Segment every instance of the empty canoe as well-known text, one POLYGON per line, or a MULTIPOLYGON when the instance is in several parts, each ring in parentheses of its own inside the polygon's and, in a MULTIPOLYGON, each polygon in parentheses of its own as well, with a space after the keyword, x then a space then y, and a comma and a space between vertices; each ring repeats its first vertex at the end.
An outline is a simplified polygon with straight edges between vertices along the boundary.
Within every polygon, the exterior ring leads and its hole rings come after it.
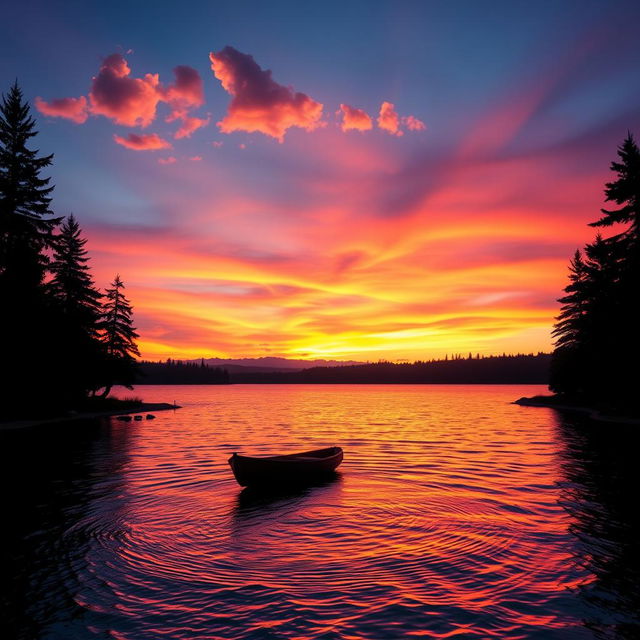
POLYGON ((343 451, 339 446, 293 454, 264 457, 252 457, 234 454, 229 458, 229 464, 237 481, 241 486, 297 484, 330 474, 336 469, 343 459, 343 451))

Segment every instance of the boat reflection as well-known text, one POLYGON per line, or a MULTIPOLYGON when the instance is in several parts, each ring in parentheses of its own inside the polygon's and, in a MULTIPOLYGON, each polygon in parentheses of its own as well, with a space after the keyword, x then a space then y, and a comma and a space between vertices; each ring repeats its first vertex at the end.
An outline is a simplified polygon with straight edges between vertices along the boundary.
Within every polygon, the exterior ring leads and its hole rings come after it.
POLYGON ((284 516, 288 516, 310 503, 325 502, 335 500, 341 488, 343 478, 341 472, 332 472, 315 480, 300 484, 283 487, 274 486, 258 487, 247 487, 238 492, 232 513, 233 533, 238 533, 239 529, 272 521, 284 516))
POLYGON ((590 574, 591 579, 578 586, 578 593, 585 607, 584 625, 599 639, 640 639, 640 518, 637 506, 637 492, 640 487, 637 457, 637 426, 631 425, 597 423, 576 415, 559 415, 558 430, 564 447, 561 452, 563 483, 561 502, 573 521, 569 529, 575 540, 575 562, 590 574))

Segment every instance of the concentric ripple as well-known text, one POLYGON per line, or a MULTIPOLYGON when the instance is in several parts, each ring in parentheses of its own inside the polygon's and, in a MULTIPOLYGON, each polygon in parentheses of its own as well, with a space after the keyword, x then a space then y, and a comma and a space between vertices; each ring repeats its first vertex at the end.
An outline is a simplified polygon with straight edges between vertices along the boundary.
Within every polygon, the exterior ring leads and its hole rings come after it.
POLYGON ((547 410, 516 407, 509 401, 541 390, 521 387, 327 386, 246 386, 224 387, 140 387, 146 401, 179 400, 181 411, 159 413, 153 422, 70 425, 64 434, 2 436, 14 459, 37 458, 29 468, 6 459, 4 469, 23 489, 13 505, 16 523, 4 545, 13 587, 3 589, 2 611, 9 637, 54 640, 109 638, 118 640, 195 639, 253 639, 544 638, 632 637, 638 628, 626 575, 627 595, 607 592, 607 571, 622 544, 602 522, 630 536, 638 532, 606 501, 596 473, 587 469, 583 448, 572 445, 586 433, 547 410), (332 445, 343 445, 346 460, 334 478, 312 487, 274 494, 240 489, 232 478, 226 460, 233 451, 266 454, 332 445))

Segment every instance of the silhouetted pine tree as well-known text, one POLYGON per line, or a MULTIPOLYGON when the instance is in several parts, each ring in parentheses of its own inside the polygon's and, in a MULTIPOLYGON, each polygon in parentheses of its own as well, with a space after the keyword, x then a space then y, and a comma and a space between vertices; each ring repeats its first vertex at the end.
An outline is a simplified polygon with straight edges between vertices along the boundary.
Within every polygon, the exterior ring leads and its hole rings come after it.
POLYGON ((552 390, 562 392, 570 379, 577 392, 583 393, 584 382, 583 378, 586 355, 584 349, 585 338, 587 331, 587 311, 589 299, 589 287, 587 270, 581 251, 577 250, 569 266, 569 284, 564 290, 567 295, 558 300, 563 305, 552 334, 556 339, 556 346, 551 365, 549 386, 552 390))
POLYGON ((49 185, 50 178, 40 178, 40 172, 52 162, 53 155, 38 157, 38 151, 27 148, 27 142, 36 135, 35 122, 29 114, 29 105, 23 99, 22 93, 16 82, 10 90, 7 96, 3 95, 0 107, 0 282, 3 287, 15 288, 23 298, 42 284, 47 263, 46 254, 42 251, 50 246, 54 230, 60 219, 53 218, 53 213, 50 209, 50 195, 54 187, 49 185))
POLYGON ((587 307, 587 270, 580 250, 577 249, 569 266, 569 276, 570 284, 563 290, 568 294, 559 300, 563 305, 553 332, 557 340, 556 344, 561 347, 570 347, 580 343, 584 330, 584 319, 587 307))
POLYGON ((102 294, 96 289, 89 271, 87 251, 85 247, 87 240, 81 236, 81 228, 72 214, 65 220, 55 241, 50 270, 53 276, 49 284, 49 289, 56 303, 56 308, 60 322, 59 335, 64 347, 64 357, 58 361, 59 374, 67 380, 69 399, 87 396, 87 392, 98 388, 100 370, 104 365, 105 351, 99 337, 99 329, 98 324, 102 310, 101 303, 102 294))
POLYGON ((637 394, 637 376, 622 373, 624 369, 635 370, 640 359, 640 150, 630 132, 618 150, 619 161, 612 162, 610 169, 618 175, 615 180, 606 184, 605 190, 606 200, 621 206, 617 209, 610 210, 602 209, 603 216, 590 225, 596 227, 625 227, 609 239, 618 267, 615 289, 616 312, 615 327, 611 329, 618 337, 616 345, 619 355, 618 361, 614 363, 616 384, 624 395, 637 394))
POLYGON ((132 307, 123 292, 124 284, 117 274, 111 286, 105 293, 106 301, 100 324, 102 331, 101 339, 107 353, 108 365, 106 369, 106 378, 101 386, 105 387, 102 395, 106 397, 115 383, 131 388, 137 376, 137 364, 134 356, 140 356, 135 340, 138 336, 132 323, 132 307))
POLYGON ((640 195, 640 152, 630 133, 617 152, 621 161, 612 163, 611 168, 618 176, 616 180, 605 185, 606 200, 615 202, 622 207, 616 210, 601 209, 604 216, 589 226, 605 227, 626 223, 627 228, 605 239, 598 234, 595 241, 584 248, 585 259, 576 254, 570 268, 570 284, 564 289, 568 295, 559 300, 564 305, 555 327, 556 347, 553 357, 550 389, 560 393, 587 396, 589 400, 602 400, 623 402, 637 392, 637 376, 630 375, 640 358, 640 195))
POLYGON ((637 243, 640 238, 640 151, 630 131, 623 143, 619 148, 618 152, 621 162, 612 161, 610 169, 618 174, 618 178, 613 182, 607 183, 605 191, 606 201, 611 201, 623 206, 616 210, 601 210, 604 216, 589 225, 595 227, 611 226, 615 224, 629 224, 629 227, 619 235, 637 243))
POLYGON ((3 406, 19 406, 27 398, 33 397, 35 387, 43 405, 56 395, 54 380, 55 340, 51 318, 51 312, 45 292, 44 279, 48 261, 46 251, 50 248, 54 230, 60 219, 54 218, 50 207, 52 187, 49 183, 50 179, 41 177, 41 171, 51 164, 52 156, 39 156, 39 151, 27 147, 28 142, 36 135, 35 123, 16 81, 0 105, 0 298, 2 305, 0 316, 0 350, 4 372, 9 374, 0 391, 5 397, 0 400, 3 406))

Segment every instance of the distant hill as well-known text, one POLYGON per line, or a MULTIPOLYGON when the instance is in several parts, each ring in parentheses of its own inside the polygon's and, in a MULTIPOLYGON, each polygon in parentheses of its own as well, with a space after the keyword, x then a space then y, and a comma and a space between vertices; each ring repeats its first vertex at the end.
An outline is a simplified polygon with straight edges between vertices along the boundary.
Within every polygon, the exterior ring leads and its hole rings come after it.
POLYGON ((222 367, 231 372, 238 367, 242 367, 241 370, 246 372, 249 370, 259 372, 300 370, 318 367, 336 367, 358 365, 364 363, 356 361, 340 361, 320 359, 311 360, 295 359, 291 359, 279 357, 261 357, 257 358, 240 358, 236 359, 208 358, 193 360, 187 362, 199 363, 204 362, 205 365, 211 367, 222 367))

